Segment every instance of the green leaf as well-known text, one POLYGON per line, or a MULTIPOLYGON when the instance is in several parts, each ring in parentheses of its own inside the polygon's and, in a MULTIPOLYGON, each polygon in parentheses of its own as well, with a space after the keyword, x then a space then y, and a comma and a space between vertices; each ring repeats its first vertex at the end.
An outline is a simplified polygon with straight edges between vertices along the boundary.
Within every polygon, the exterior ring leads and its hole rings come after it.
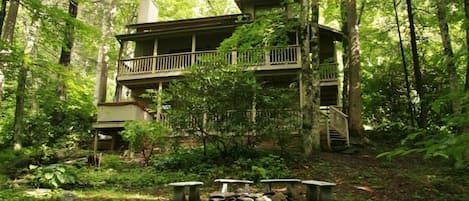
POLYGON ((50 180, 52 179, 54 175, 51 173, 45 173, 44 176, 45 179, 50 180))

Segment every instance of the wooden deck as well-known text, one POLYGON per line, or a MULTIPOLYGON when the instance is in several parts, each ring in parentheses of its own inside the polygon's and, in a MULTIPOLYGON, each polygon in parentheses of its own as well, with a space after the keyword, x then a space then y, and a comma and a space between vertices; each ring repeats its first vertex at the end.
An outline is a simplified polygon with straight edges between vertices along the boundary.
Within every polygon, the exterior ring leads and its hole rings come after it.
MULTIPOLYGON (((269 50, 259 49, 252 49, 241 52, 236 51, 228 52, 219 52, 215 50, 207 51, 202 51, 160 55, 139 57, 119 60, 118 65, 118 75, 117 79, 120 81, 126 81, 142 79, 162 78, 182 76, 189 67, 195 65, 202 65, 206 62, 216 62, 227 65, 239 65, 248 67, 249 70, 262 71, 289 70, 301 69, 301 50, 299 46, 289 46, 287 47, 277 47, 269 50)), ((337 64, 332 63, 330 64, 321 64, 320 71, 321 81, 328 82, 332 82, 337 81, 338 72, 337 69, 337 64)))

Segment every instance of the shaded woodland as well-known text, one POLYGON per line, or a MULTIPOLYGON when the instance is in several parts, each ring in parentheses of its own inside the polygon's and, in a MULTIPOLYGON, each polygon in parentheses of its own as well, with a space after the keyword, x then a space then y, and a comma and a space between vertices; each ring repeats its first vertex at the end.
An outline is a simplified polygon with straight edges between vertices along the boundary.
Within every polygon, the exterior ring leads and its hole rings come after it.
MULTIPOLYGON (((221 151, 201 137, 199 147, 180 147, 178 140, 166 140, 171 130, 158 123, 142 123, 128 124, 122 135, 134 149, 137 157, 131 158, 123 153, 103 153, 100 167, 89 167, 84 158, 98 154, 89 150, 95 133, 91 124, 96 121, 97 103, 113 100, 116 94, 116 78, 120 45, 114 36, 130 32, 126 25, 136 23, 139 0, 2 0, 0 12, 0 159, 0 200, 51 199, 60 200, 64 189, 71 191, 82 200, 140 200, 131 196, 142 193, 155 200, 168 200, 170 193, 169 189, 163 190, 166 183, 184 180, 200 180, 208 183, 214 179, 224 177, 258 180, 263 178, 314 177, 319 174, 322 178, 339 184, 335 194, 337 200, 452 200, 469 200, 467 171, 469 167, 469 0, 328 0, 301 0, 298 24, 293 25, 301 29, 302 49, 312 53, 302 55, 305 85, 311 85, 311 91, 306 92, 303 121, 315 123, 302 127, 303 152, 256 149, 252 146, 240 148, 237 141, 229 137, 223 139, 225 149, 221 151), (320 150, 318 133, 319 115, 319 45, 317 34, 320 24, 329 26, 343 33, 343 41, 335 44, 340 51, 337 57, 340 62, 340 100, 342 111, 348 115, 352 145, 348 153, 320 150), (34 198, 23 193, 28 189, 39 188, 56 189, 42 198, 34 198), (146 153, 148 142, 152 145, 151 154, 146 153), (101 193, 110 197, 95 197, 101 193)), ((234 2, 221 0, 153 0, 159 9, 158 20, 163 21, 240 13, 234 2)), ((204 76, 218 76, 220 82, 210 90, 215 93, 227 88, 222 80, 232 79, 245 91, 255 88, 250 76, 234 70, 228 71, 234 74, 214 70, 208 73, 193 71, 192 88, 208 85, 199 79, 204 76)), ((225 109, 234 102, 221 103, 219 97, 207 98, 200 103, 197 91, 189 91, 190 87, 175 84, 173 90, 185 97, 172 97, 189 105, 197 101, 205 107, 215 106, 225 109)), ((252 33, 274 33, 275 26, 264 24, 243 29, 249 31, 232 37, 248 36, 252 33)), ((271 104, 280 107, 289 104, 288 97, 280 96, 281 91, 265 91, 275 95, 256 97, 272 100, 271 104)), ((157 101, 168 97, 150 92, 147 96, 157 101)), ((289 140, 285 136, 272 134, 279 144, 289 140)), ((226 92, 225 97, 239 97, 247 94, 226 92)), ((248 132, 254 128, 246 126, 238 128, 240 132, 248 132)), ((265 127, 265 133, 275 133, 275 128, 265 127)), ((178 111, 181 117, 187 116, 189 111, 178 111)), ((222 44, 228 47, 235 39, 222 44)), ((278 27, 290 28, 288 23, 278 27)), ((235 118, 231 125, 239 125, 235 118)), ((213 185, 202 190, 213 190, 213 185)), ((268 43, 268 37, 259 40, 268 43)))

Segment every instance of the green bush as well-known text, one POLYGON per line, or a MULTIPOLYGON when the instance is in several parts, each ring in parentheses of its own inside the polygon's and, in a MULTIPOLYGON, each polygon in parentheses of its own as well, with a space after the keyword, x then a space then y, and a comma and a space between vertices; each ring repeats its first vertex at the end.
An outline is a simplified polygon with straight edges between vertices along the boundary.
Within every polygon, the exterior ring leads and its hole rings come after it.
POLYGON ((158 146, 163 148, 166 147, 167 143, 166 137, 171 133, 170 129, 160 122, 136 121, 131 122, 126 122, 124 127, 126 128, 120 133, 125 141, 129 142, 130 147, 133 151, 137 151, 142 153, 146 164, 148 163, 152 156, 154 148, 158 146))
POLYGON ((250 159, 242 158, 236 161, 234 166, 239 172, 241 178, 246 179, 257 181, 261 179, 284 178, 290 176, 290 173, 284 160, 284 159, 279 156, 270 154, 269 155, 254 159, 250 159))
POLYGON ((100 163, 101 164, 101 168, 105 168, 103 169, 109 168, 117 170, 121 170, 125 169, 128 165, 121 159, 119 155, 107 154, 102 156, 100 163))
POLYGON ((68 184, 76 184, 76 175, 72 171, 68 170, 73 167, 60 164, 54 164, 47 166, 40 166, 30 165, 31 176, 32 184, 36 187, 49 187, 58 188, 68 184))
POLYGON ((209 148, 205 156, 202 149, 184 150, 177 152, 170 153, 162 157, 152 159, 154 171, 163 171, 167 170, 178 171, 182 171, 199 175, 202 179, 211 180, 217 178, 222 178, 226 177, 242 179, 248 179, 257 181, 261 179, 274 178, 284 178, 289 176, 290 174, 285 161, 282 157, 275 155, 258 152, 251 148, 239 149, 232 148, 228 149, 231 150, 227 156, 221 155, 214 149, 209 148))

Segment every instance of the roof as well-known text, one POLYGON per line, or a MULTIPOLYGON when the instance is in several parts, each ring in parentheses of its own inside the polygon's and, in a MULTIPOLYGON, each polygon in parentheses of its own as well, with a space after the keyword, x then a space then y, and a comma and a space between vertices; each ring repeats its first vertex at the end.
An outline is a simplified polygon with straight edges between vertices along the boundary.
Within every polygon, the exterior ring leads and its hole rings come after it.
POLYGON ((188 31, 208 30, 230 28, 234 28, 240 25, 245 23, 250 22, 250 15, 244 14, 237 14, 233 15, 229 15, 210 17, 200 18, 186 19, 180 20, 159 22, 147 23, 135 24, 127 25, 128 28, 137 29, 137 33, 117 35, 117 40, 133 40, 148 37, 167 34, 172 33, 184 33, 188 31))
MULTIPOLYGON (((217 30, 217 29, 221 30, 225 29, 230 28, 234 29, 240 25, 251 22, 251 18, 249 14, 236 14, 234 15, 228 15, 211 17, 187 19, 179 20, 148 23, 135 24, 127 25, 127 27, 132 29, 136 29, 138 31, 136 33, 117 35, 116 38, 120 41, 129 41, 138 40, 146 38, 150 38, 161 35, 174 34, 182 33, 183 35, 189 31, 194 32, 198 31, 217 30)), ((320 25, 320 32, 328 35, 332 36, 334 40, 341 40, 343 34, 339 31, 330 27, 320 25)))
MULTIPOLYGON (((250 4, 261 5, 275 5, 275 4, 279 5, 281 2, 281 0, 235 0, 235 2, 240 9, 241 9, 245 6, 244 5, 250 4)), ((295 0, 295 2, 298 2, 298 0, 295 0)))

